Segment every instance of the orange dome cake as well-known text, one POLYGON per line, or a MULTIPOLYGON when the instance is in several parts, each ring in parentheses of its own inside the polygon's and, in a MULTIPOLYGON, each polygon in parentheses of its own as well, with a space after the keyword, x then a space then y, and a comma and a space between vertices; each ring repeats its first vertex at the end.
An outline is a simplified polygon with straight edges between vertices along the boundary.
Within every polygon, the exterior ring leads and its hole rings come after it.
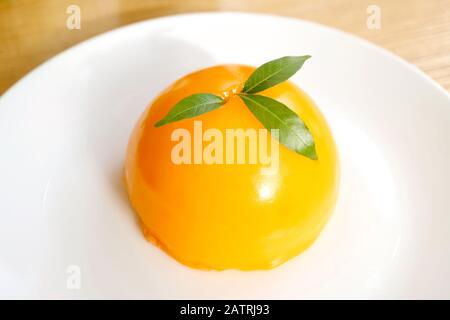
POLYGON ((226 269, 254 270, 272 268, 299 254, 313 243, 330 217, 336 200, 338 185, 338 162, 336 148, 329 128, 320 111, 304 92, 286 79, 300 68, 308 56, 298 57, 286 57, 272 61, 258 68, 239 65, 221 65, 208 68, 189 74, 174 83, 161 93, 140 118, 130 138, 125 165, 125 182, 131 204, 139 216, 145 236, 183 264, 196 268, 221 270, 226 269), (261 160, 263 146, 270 151, 261 160), (251 143, 256 143, 259 150, 255 153, 251 143))

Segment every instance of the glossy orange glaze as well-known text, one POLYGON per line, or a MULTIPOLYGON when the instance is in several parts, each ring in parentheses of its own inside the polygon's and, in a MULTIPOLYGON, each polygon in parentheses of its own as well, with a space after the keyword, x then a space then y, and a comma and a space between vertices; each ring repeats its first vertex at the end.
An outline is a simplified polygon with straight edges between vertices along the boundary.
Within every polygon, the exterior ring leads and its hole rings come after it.
POLYGON ((225 130, 231 128, 264 128, 235 94, 255 68, 238 65, 223 65, 201 70, 183 77, 168 88, 153 102, 140 119, 131 136, 125 166, 125 181, 131 203, 140 218, 145 236, 182 263, 196 268, 221 270, 230 269, 252 270, 273 268, 305 250, 317 237, 330 216, 336 200, 338 185, 338 161, 332 136, 325 120, 310 98, 291 82, 285 82, 261 93, 284 103, 299 115, 310 130, 315 140, 318 160, 314 161, 295 153, 283 146, 279 146, 279 171, 272 175, 262 175, 260 164, 174 164, 171 160, 171 149, 178 143, 170 140, 173 129, 186 128, 193 134, 193 120, 201 120, 203 129, 216 128, 225 134, 225 130), (155 122, 163 118, 178 101, 194 93, 213 93, 225 97, 228 101, 217 110, 192 118, 154 128, 155 122))

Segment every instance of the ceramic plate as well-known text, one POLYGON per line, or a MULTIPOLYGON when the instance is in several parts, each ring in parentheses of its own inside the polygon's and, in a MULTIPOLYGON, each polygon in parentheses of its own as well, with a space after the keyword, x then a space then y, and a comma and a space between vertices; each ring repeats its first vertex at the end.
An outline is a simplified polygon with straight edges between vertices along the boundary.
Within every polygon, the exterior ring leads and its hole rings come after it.
POLYGON ((0 98, 0 298, 156 298, 160 299, 235 298, 299 299, 304 298, 450 298, 450 95, 416 68, 382 49, 342 32, 304 21, 264 15, 229 13, 207 13, 175 16, 146 21, 115 30, 82 43, 58 55, 26 76, 0 98), (259 64, 282 56, 304 54, 314 56, 292 79, 315 100, 327 119, 335 136, 342 164, 340 194, 335 212, 317 241, 304 253, 274 270, 249 272, 231 271, 219 272, 194 270, 181 265, 144 239, 126 197, 121 178, 126 145, 133 125, 152 99, 165 87, 188 72, 221 63, 259 64))

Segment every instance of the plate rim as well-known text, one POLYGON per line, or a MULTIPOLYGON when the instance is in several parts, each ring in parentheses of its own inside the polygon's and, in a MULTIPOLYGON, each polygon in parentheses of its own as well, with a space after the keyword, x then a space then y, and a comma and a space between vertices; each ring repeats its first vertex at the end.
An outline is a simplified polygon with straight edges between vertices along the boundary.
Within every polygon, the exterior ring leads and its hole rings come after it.
POLYGON ((430 85, 450 101, 450 93, 429 75, 417 66, 391 51, 357 35, 326 25, 316 22, 293 17, 267 13, 246 12, 236 11, 205 11, 201 12, 181 13, 151 18, 116 27, 110 30, 101 33, 77 43, 72 46, 61 51, 33 68, 9 87, 0 97, 0 104, 7 97, 11 95, 26 81, 38 73, 43 69, 61 59, 66 55, 89 45, 94 42, 111 37, 120 32, 124 32, 128 29, 137 28, 141 27, 147 24, 156 24, 165 21, 184 19, 201 18, 209 16, 220 16, 235 15, 243 17, 254 17, 288 21, 307 25, 324 30, 339 35, 356 42, 369 50, 377 52, 386 58, 398 63, 418 76, 420 76, 426 83, 430 85))

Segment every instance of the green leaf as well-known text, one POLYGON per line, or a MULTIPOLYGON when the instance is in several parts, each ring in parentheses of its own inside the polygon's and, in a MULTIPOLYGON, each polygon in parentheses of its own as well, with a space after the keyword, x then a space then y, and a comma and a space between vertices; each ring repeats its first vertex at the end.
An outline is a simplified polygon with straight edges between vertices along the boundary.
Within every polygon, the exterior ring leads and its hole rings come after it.
POLYGON ((317 160, 317 156, 314 141, 312 136, 302 120, 290 109, 286 105, 266 96, 256 95, 241 94, 239 95, 249 109, 264 126, 267 130, 275 129, 279 130, 277 139, 283 145, 299 154, 303 155, 313 160, 317 160))
POLYGON ((288 79, 296 73, 303 65, 305 61, 312 56, 306 55, 304 56, 286 56, 266 63, 257 68, 246 81, 242 92, 245 93, 251 94, 259 92, 274 86, 288 79))
POLYGON ((183 99, 176 104, 168 113, 164 118, 156 123, 154 127, 159 127, 166 124, 197 116, 208 112, 218 108, 224 103, 223 99, 217 95, 205 93, 201 93, 199 94, 194 94, 183 99))

